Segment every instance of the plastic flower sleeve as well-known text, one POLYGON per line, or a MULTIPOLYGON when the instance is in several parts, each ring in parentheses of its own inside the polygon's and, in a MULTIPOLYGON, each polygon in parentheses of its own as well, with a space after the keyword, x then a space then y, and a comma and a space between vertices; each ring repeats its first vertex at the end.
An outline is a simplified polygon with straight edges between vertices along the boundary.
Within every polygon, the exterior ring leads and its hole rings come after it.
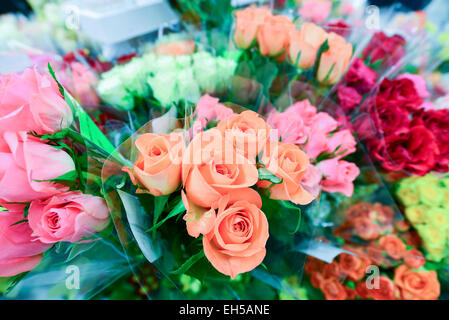
MULTIPOLYGON (((120 239, 127 256, 139 258, 140 264, 132 268, 134 273, 149 264, 153 265, 158 271, 159 290, 149 293, 148 297, 155 298, 182 297, 186 298, 231 299, 260 298, 275 299, 279 291, 286 291, 295 296, 285 278, 293 276, 300 280, 305 257, 298 245, 305 239, 312 236, 312 227, 306 225, 302 211, 309 207, 299 207, 287 201, 272 200, 262 197, 262 210, 268 219, 270 233, 263 264, 251 272, 243 273, 232 279, 218 272, 202 254, 200 239, 191 238, 186 231, 186 218, 180 219, 185 213, 179 190, 167 196, 155 196, 137 191, 144 187, 137 181, 138 186, 133 186, 128 175, 131 170, 135 172, 136 168, 131 169, 137 158, 138 152, 134 144, 138 137, 150 133, 167 134, 179 130, 186 138, 187 142, 198 133, 195 123, 192 130, 187 130, 192 124, 191 118, 177 119, 168 115, 154 119, 138 131, 117 149, 127 159, 129 169, 125 169, 128 173, 123 172, 123 164, 112 160, 107 161, 103 168, 103 184, 108 204, 113 212, 115 227, 121 235, 120 239)), ((247 110, 233 104, 225 103, 226 107, 237 113, 247 110)))

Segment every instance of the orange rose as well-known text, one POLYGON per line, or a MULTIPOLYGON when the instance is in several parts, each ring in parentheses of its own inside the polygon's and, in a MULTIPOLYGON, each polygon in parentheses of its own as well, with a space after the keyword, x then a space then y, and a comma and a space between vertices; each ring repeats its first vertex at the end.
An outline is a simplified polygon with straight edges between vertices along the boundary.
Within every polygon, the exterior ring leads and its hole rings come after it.
POLYGON ((194 41, 182 40, 184 41, 180 41, 169 43, 162 43, 158 45, 155 49, 155 53, 159 55, 170 55, 174 56, 185 55, 190 55, 194 53, 195 47, 195 43, 194 41))
POLYGON ((233 145, 249 159, 253 161, 258 154, 262 151, 271 132, 271 128, 259 114, 249 110, 233 116, 226 120, 218 122, 217 129, 221 131, 226 140, 233 145))
POLYGON ((196 238, 201 234, 205 234, 209 233, 212 229, 214 225, 216 217, 215 209, 208 209, 198 206, 194 203, 188 199, 183 190, 181 193, 183 203, 186 209, 186 213, 183 218, 186 222, 187 230, 189 235, 196 238))
POLYGON ((228 195, 221 198, 218 204, 218 212, 213 229, 203 237, 203 246, 206 257, 219 272, 234 278, 240 273, 249 272, 262 263, 266 253, 265 245, 269 236, 268 229, 268 222, 264 213, 260 210, 262 201, 259 194, 254 189, 247 189, 245 192, 245 197, 238 196, 238 192, 234 192, 237 196, 228 195), (237 200, 237 198, 244 199, 246 200, 237 200))
POLYGON ((326 300, 346 300, 347 298, 347 293, 344 286, 337 280, 333 278, 329 278, 322 281, 321 280, 320 287, 321 291, 324 293, 326 300))
POLYGON ((355 218, 352 222, 354 226, 356 235, 365 240, 371 240, 376 239, 379 237, 380 233, 380 227, 370 219, 368 218, 360 217, 359 218, 355 218))
POLYGON ((306 154, 296 145, 288 143, 274 142, 268 141, 262 157, 262 161, 267 170, 282 180, 282 183, 273 185, 268 181, 260 181, 257 185, 261 188, 270 188, 270 199, 281 200, 288 200, 296 204, 304 205, 309 203, 314 200, 314 197, 302 187, 300 183, 309 165, 309 160, 306 154))
POLYGON ((320 288, 322 282, 325 278, 324 277, 320 272, 316 271, 315 271, 310 274, 310 281, 312 286, 316 288, 320 288))
POLYGON ((339 265, 336 261, 333 261, 333 262, 329 264, 325 264, 323 268, 322 275, 323 273, 324 278, 329 278, 340 279, 345 276, 339 265))
POLYGON ((123 170, 129 173, 133 183, 141 185, 137 192, 142 192, 149 193, 155 196, 167 195, 172 193, 177 189, 181 182, 181 161, 184 144, 182 135, 178 133, 173 133, 168 135, 164 134, 157 134, 147 133, 138 137, 135 144, 139 152, 138 158, 133 167, 133 173, 126 166, 123 170))
POLYGON ((352 57, 353 50, 351 44, 347 42, 344 38, 332 32, 328 36, 328 41, 329 49, 321 54, 317 75, 319 82, 329 84, 335 84, 340 78, 347 68, 352 57))
POLYGON ((271 11, 267 8, 259 7, 249 7, 242 10, 237 10, 235 13, 236 20, 235 25, 235 29, 234 40, 237 46, 242 49, 247 49, 252 46, 253 43, 256 38, 259 27, 264 21, 266 17, 271 16, 271 11))
POLYGON ((257 34, 257 42, 258 42, 260 51, 263 56, 279 56, 288 48, 290 40, 290 33, 295 29, 295 25, 285 16, 279 15, 274 16, 269 16, 265 18, 264 23, 259 26, 259 30, 257 34))
POLYGON ((437 300, 440 294, 440 284, 438 281, 437 273, 434 271, 413 271, 403 264, 395 269, 394 281, 401 291, 402 298, 406 300, 437 300))
POLYGON ((311 68, 315 63, 319 49, 327 39, 327 33, 320 27, 312 23, 303 23, 300 30, 295 30, 290 33, 290 44, 288 52, 290 62, 296 65, 297 67, 305 69, 311 68))
POLYGON ((423 266, 424 266, 425 262, 425 259, 422 253, 416 249, 411 249, 404 254, 404 260, 407 267, 414 269, 418 269, 423 266))
POLYGON ((375 300, 396 300, 399 296, 399 291, 395 284, 388 277, 381 275, 378 280, 379 280, 379 286, 380 287, 376 288, 367 289, 369 296, 370 297, 375 300))
POLYGON ((256 184, 258 177, 258 172, 255 164, 238 152, 232 144, 228 143, 219 130, 213 128, 195 136, 185 151, 182 163, 182 180, 188 198, 194 203, 199 206, 207 208, 214 207, 220 198, 234 190, 243 189, 256 184))
POLYGON ((365 258, 350 254, 342 253, 339 257, 339 265, 341 272, 347 275, 351 280, 356 281, 363 279, 366 273, 366 269, 370 264, 370 260, 365 258))
POLYGON ((387 235, 380 238, 379 241, 380 246, 384 249, 387 255, 396 260, 397 260, 401 259, 404 255, 406 251, 406 246, 403 241, 396 236, 391 234, 387 235))

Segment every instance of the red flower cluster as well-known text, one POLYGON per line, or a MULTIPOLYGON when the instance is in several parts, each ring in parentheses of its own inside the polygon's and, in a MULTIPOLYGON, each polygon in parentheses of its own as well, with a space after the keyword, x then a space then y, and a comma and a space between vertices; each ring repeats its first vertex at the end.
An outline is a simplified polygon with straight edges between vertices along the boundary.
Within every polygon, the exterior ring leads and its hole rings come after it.
POLYGON ((414 84, 411 80, 403 78, 390 80, 386 79, 381 83, 377 95, 367 104, 370 119, 376 128, 377 135, 367 141, 368 148, 374 159, 380 162, 383 168, 389 171, 397 171, 404 170, 416 175, 426 175, 430 170, 449 171, 449 125, 447 121, 449 117, 449 110, 434 110, 426 111, 421 108, 424 101, 418 94, 414 84))
POLYGON ((366 65, 361 58, 356 58, 353 62, 346 73, 344 85, 339 86, 337 93, 338 102, 345 112, 351 112, 362 102, 362 96, 372 90, 377 80, 377 75, 375 71, 367 66, 366 65))
POLYGON ((383 32, 381 31, 374 34, 369 43, 363 51, 363 55, 364 59, 368 61, 372 64, 382 60, 382 66, 392 66, 401 60, 405 53, 405 48, 406 42, 404 38, 399 35, 388 36, 383 32))
POLYGON ((359 203, 347 209, 346 220, 335 233, 344 240, 345 244, 342 248, 352 253, 342 253, 332 263, 328 264, 314 258, 310 258, 305 267, 305 272, 309 275, 312 286, 321 290, 328 300, 364 299, 385 300, 410 299, 437 299, 440 293, 440 287, 435 271, 420 270, 426 262, 421 252, 416 249, 417 243, 416 234, 409 231, 409 225, 403 220, 395 222, 393 208, 377 203, 359 203), (382 275, 375 278, 366 273, 368 267, 372 265, 382 269, 382 275), (367 241, 363 247, 357 244, 354 239, 367 241), (417 282, 413 282, 413 277, 417 282))

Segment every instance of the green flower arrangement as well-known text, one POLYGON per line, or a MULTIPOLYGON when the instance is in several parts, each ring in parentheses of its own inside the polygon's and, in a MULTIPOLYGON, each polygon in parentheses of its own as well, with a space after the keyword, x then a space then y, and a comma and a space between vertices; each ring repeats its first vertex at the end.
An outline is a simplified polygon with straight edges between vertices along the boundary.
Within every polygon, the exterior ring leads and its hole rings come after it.
POLYGON ((423 246, 426 252, 426 258, 436 262, 440 262, 444 259, 449 258, 449 176, 442 179, 432 174, 429 174, 423 177, 417 177, 415 176, 404 179, 399 183, 396 193, 398 198, 404 207, 405 216, 418 232, 423 242, 423 246))
POLYGON ((148 53, 140 57, 136 57, 126 64, 116 66, 109 71, 102 74, 97 89, 99 94, 105 102, 123 110, 132 110, 136 104, 135 100, 146 99, 152 97, 158 101, 162 107, 166 107, 183 99, 196 103, 204 93, 222 92, 228 88, 237 64, 235 57, 231 55, 224 57, 216 57, 204 50, 191 55, 173 56, 164 55, 158 56, 153 53, 148 53))

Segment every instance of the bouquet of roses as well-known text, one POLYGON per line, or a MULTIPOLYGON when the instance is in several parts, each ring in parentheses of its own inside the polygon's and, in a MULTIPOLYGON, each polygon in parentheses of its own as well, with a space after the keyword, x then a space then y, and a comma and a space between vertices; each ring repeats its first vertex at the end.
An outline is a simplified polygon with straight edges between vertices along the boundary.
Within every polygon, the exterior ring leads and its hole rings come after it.
MULTIPOLYGON (((301 217, 301 208, 307 209, 318 194, 308 190, 306 176, 311 164, 308 156, 297 144, 281 141, 276 131, 257 113, 231 104, 223 105, 209 95, 201 98, 193 114, 181 119, 172 118, 167 115, 152 120, 121 145, 118 149, 131 165, 124 165, 114 160, 106 161, 102 171, 102 176, 106 199, 111 210, 117 218, 113 220, 117 228, 129 231, 127 239, 134 238, 146 259, 165 276, 175 282, 193 278, 200 279, 203 286, 208 286, 208 282, 223 279, 222 274, 237 280, 228 284, 236 287, 242 281, 268 281, 262 268, 255 269, 262 264, 272 279, 279 270, 279 263, 302 252, 296 247, 303 237, 311 236, 301 217), (286 255, 285 250, 291 252, 292 256, 286 255), (185 222, 178 221, 181 216, 185 222)), ((302 258, 291 264, 282 263, 283 272, 294 273, 301 269, 302 258)))
POLYGON ((419 239, 404 220, 395 220, 395 213, 393 208, 377 203, 368 203, 362 202, 352 205, 346 212, 346 218, 339 228, 335 230, 335 234, 341 241, 346 252, 339 255, 332 263, 328 264, 314 258, 310 258, 306 265, 305 269, 310 278, 311 285, 321 291, 328 300, 363 299, 386 300, 411 299, 426 300, 437 299, 440 294, 440 285, 436 272, 426 267, 426 261, 422 253, 418 249, 419 239), (361 246, 360 240, 365 241, 361 246))
POLYGON ((447 178, 441 179, 431 173, 423 177, 409 177, 401 180, 398 184, 396 194, 401 203, 404 207, 405 217, 418 232, 422 240, 422 245, 426 254, 426 258, 432 261, 439 262, 448 257, 448 237, 449 217, 447 209, 447 178))
MULTIPOLYGON (((10 277, 11 289, 20 278, 21 289, 14 294, 21 296, 32 295, 36 288, 31 279, 51 270, 56 285, 59 277, 64 277, 64 270, 57 267, 80 258, 91 273, 95 263, 85 264, 90 249, 98 255, 90 259, 100 259, 105 265, 109 263, 108 252, 118 244, 115 240, 107 206, 101 194, 100 163, 114 151, 114 147, 70 94, 49 74, 40 72, 35 69, 26 69, 20 74, 11 74, 0 77, 1 106, 0 113, 0 155, 2 159, 0 167, 0 228, 2 236, 0 240, 0 277, 10 277), (30 276, 25 275, 31 270, 30 276)), ((129 272, 126 261, 119 253, 112 254, 121 258, 115 261, 115 270, 93 272, 96 283, 86 277, 86 291, 101 286, 119 273, 129 272)))

